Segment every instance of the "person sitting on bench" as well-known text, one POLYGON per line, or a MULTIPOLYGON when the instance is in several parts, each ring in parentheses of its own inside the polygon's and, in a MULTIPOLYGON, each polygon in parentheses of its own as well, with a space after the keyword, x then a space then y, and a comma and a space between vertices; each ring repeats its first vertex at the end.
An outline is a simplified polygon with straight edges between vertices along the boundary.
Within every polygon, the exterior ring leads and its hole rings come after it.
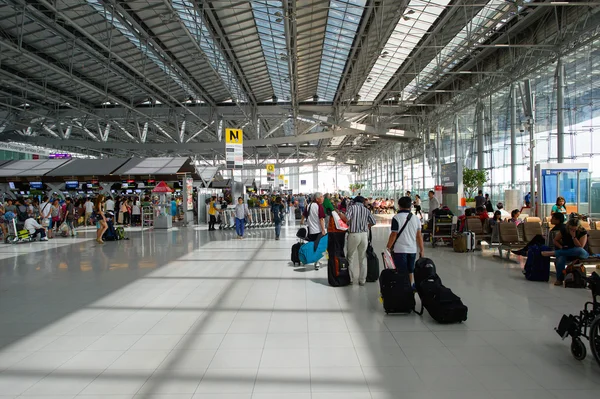
POLYGON ((589 254, 585 248, 587 244, 588 234, 586 230, 581 225, 579 219, 570 219, 561 229, 556 235, 554 239, 555 251, 543 251, 541 256, 556 256, 555 264, 557 280, 554 285, 559 286, 564 284, 564 277, 563 272, 569 259, 585 259, 589 257, 589 254))
MULTIPOLYGON (((540 235, 536 235, 528 242, 526 246, 519 250, 515 250, 511 251, 514 255, 527 256, 528 251, 529 247, 534 246, 540 246, 546 243, 544 236, 540 235)), ((551 219, 551 224, 555 226, 550 230, 550 233, 555 232, 560 232, 564 225, 563 221, 564 219, 562 213, 553 213, 551 219)))

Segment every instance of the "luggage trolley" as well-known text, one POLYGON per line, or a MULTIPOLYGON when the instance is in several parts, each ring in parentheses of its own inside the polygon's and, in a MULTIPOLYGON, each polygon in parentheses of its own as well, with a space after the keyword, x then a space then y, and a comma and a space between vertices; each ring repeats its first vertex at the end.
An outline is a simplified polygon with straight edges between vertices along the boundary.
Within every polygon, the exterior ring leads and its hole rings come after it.
POLYGON ((22 224, 17 225, 16 216, 11 218, 5 219, 7 221, 8 233, 5 238, 5 243, 10 244, 14 244, 26 242, 31 242, 35 240, 29 232, 28 230, 24 229, 22 224))
POLYGON ((431 234, 430 239, 431 239, 432 247, 436 246, 437 242, 441 241, 444 242, 444 240, 449 241, 452 239, 454 230, 453 217, 448 215, 444 215, 442 216, 434 216, 432 226, 431 234))
POLYGON ((582 360, 586 357, 587 352, 586 346, 580 337, 588 338, 591 351, 598 364, 600 365, 600 302, 597 300, 600 295, 600 276, 595 271, 590 278, 585 278, 592 293, 592 302, 586 302, 582 311, 577 315, 563 315, 558 326, 555 330, 563 340, 571 335, 571 352, 575 359, 582 360))
POLYGON ((232 220, 235 216, 234 210, 226 209, 222 211, 221 218, 221 223, 219 227, 221 229, 230 229, 235 227, 235 223, 234 219, 232 220))

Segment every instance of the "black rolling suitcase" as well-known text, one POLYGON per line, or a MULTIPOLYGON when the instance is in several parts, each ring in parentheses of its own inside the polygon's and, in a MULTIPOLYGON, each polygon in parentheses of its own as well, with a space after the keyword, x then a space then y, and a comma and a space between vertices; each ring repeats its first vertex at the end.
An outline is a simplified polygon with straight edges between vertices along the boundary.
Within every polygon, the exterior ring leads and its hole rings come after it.
POLYGON ((409 313, 415 309, 415 301, 413 289, 410 281, 409 274, 395 269, 383 269, 379 278, 381 296, 386 314, 393 313, 409 313))
POLYGON ((368 244, 366 252, 367 267, 367 271, 366 282, 374 282, 378 280, 380 272, 379 264, 379 260, 375 253, 373 248, 371 244, 371 239, 368 244))
POLYGON ((464 305, 461 299, 448 288, 443 285, 439 276, 437 275, 435 265, 431 259, 425 258, 421 258, 416 262, 415 267, 414 276, 416 288, 422 304, 421 312, 418 314, 423 314, 423 308, 425 308, 433 319, 440 323, 448 324, 451 323, 459 323, 467 320, 468 307, 464 305))
POLYGON ((295 219, 296 220, 301 220, 302 215, 300 210, 297 206, 294 211, 295 219))
POLYGON ((302 242, 297 242, 292 246, 291 253, 291 260, 294 265, 298 264, 299 265, 301 264, 299 254, 300 249, 303 244, 302 242))

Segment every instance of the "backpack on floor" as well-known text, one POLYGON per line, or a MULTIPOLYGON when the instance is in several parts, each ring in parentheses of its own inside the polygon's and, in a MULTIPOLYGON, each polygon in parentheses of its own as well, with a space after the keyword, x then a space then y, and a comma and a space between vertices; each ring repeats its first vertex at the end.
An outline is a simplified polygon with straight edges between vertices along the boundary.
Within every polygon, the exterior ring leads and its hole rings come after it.
POLYGON ((116 235, 118 240, 122 240, 126 239, 126 236, 125 231, 123 227, 120 226, 115 229, 116 235))
POLYGON ((420 316, 423 312, 424 307, 433 319, 440 323, 459 323, 467 320, 468 307, 464 305, 461 299, 448 288, 443 285, 441 279, 437 274, 434 262, 430 259, 426 258, 420 258, 415 265, 414 279, 417 291, 422 304, 420 316))
POLYGON ((467 237, 462 234, 458 234, 453 237, 452 241, 453 247, 454 252, 463 253, 467 252, 467 237))
POLYGON ((328 281, 331 286, 336 287, 346 286, 350 284, 349 264, 346 258, 345 258, 339 254, 330 254, 328 261, 328 281))
POLYGON ((366 282, 374 282, 378 280, 380 272, 379 263, 378 257, 377 257, 371 244, 367 246, 366 254, 367 264, 367 271, 366 282))
POLYGON ((540 252, 549 250, 549 248, 544 246, 535 246, 535 245, 528 248, 527 258, 523 272, 527 280, 534 281, 549 281, 550 277, 550 258, 542 256, 540 252))
POLYGON ((291 260, 294 265, 298 264, 299 265, 301 264, 299 254, 300 249, 303 244, 304 243, 298 242, 293 245, 291 249, 291 260))
POLYGON ((564 288, 586 288, 587 284, 586 277, 586 273, 585 266, 579 264, 573 263, 569 264, 563 272, 565 276, 564 281, 564 288))

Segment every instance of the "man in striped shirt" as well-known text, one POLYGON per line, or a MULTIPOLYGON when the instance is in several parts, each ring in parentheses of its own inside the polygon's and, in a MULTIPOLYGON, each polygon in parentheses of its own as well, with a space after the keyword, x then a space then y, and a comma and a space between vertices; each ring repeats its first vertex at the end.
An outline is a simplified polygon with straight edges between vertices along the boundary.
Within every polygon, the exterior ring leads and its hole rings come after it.
POLYGON ((350 206, 346 214, 348 221, 349 228, 348 245, 348 259, 350 267, 350 274, 351 282, 358 280, 359 285, 364 285, 366 281, 367 270, 366 265, 366 251, 368 244, 368 233, 370 226, 377 224, 372 214, 364 205, 365 199, 361 196, 357 196, 354 200, 354 205, 350 206), (356 272, 358 262, 358 275, 356 272))

